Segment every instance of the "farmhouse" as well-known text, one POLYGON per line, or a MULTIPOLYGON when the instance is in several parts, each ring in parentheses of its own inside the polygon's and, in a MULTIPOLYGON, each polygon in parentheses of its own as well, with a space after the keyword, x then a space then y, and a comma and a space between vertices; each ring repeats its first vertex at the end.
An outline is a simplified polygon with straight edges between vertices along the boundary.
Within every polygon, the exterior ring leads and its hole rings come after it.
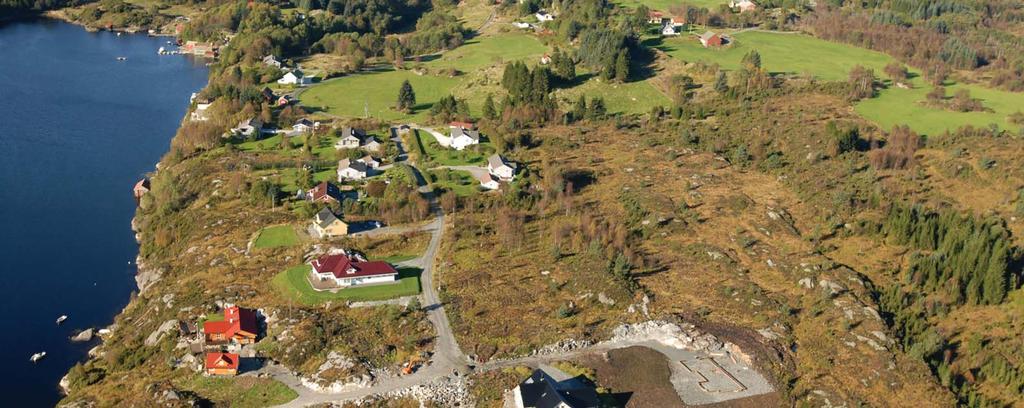
POLYGON ((287 85, 307 85, 312 83, 312 77, 305 76, 300 70, 297 69, 292 71, 288 72, 281 78, 277 82, 278 84, 287 85))
POLYGON ((346 149, 357 148, 361 146, 363 140, 366 136, 365 131, 361 129, 349 127, 343 127, 341 131, 341 137, 335 144, 335 149, 346 149))
POLYGON ((203 331, 205 340, 207 344, 223 344, 231 342, 242 344, 250 344, 255 342, 258 335, 258 324, 255 310, 242 308, 235 306, 231 306, 224 309, 224 319, 220 321, 207 321, 203 323, 203 331))
POLYGON ((257 117, 254 117, 240 122, 236 128, 232 129, 234 133, 243 135, 244 136, 257 135, 262 132, 263 128, 263 124, 262 120, 257 117))
POLYGON ((539 22, 553 21, 556 17, 552 14, 551 14, 544 10, 541 10, 536 13, 535 12, 535 16, 539 22))
POLYGON ((662 24, 662 20, 664 15, 661 11, 655 10, 650 10, 648 13, 648 24, 662 24))
POLYGON ((321 256, 311 262, 311 278, 324 282, 331 282, 340 287, 346 287, 377 283, 391 283, 396 282, 398 273, 388 262, 378 261, 367 261, 358 255, 336 254, 321 256))
POLYGON ((450 146, 457 150, 462 150, 471 145, 477 145, 480 141, 480 135, 478 131, 468 129, 460 127, 453 127, 451 131, 451 139, 450 146))
POLYGON ((516 167, 515 163, 510 163, 506 161, 498 154, 494 154, 488 158, 488 173, 501 180, 509 181, 513 179, 516 171, 516 167))
POLYGON ((724 43, 723 37, 720 34, 708 31, 698 37, 699 41, 705 48, 712 47, 718 47, 723 45, 724 43))
POLYGON ((480 175, 479 180, 480 186, 489 190, 495 190, 500 187, 499 182, 492 177, 489 173, 484 173, 480 175))
POLYGON ((757 4, 750 0, 730 0, 729 7, 733 9, 738 9, 740 13, 749 12, 755 11, 757 8, 757 4))
POLYGON ((358 160, 354 161, 346 158, 339 161, 337 173, 339 181, 354 180, 360 180, 366 178, 368 175, 368 166, 364 163, 358 160))
POLYGON ((303 133, 307 133, 312 131, 319 127, 319 122, 313 122, 306 118, 302 118, 297 121, 292 127, 295 132, 303 133))
POLYGON ((207 374, 215 376, 232 376, 237 375, 239 366, 239 355, 232 353, 221 353, 207 353, 206 355, 204 367, 207 374))
POLYGON ((325 181, 323 181, 307 192, 306 199, 315 203, 321 203, 340 202, 343 197, 341 190, 335 184, 325 181))
POLYGON ((313 231, 317 234, 319 238, 327 238, 347 235, 348 231, 348 224, 341 220, 328 208, 324 208, 314 216, 312 225, 313 231))
POLYGON ((677 27, 670 22, 667 22, 662 25, 661 34, 664 36, 675 36, 679 35, 677 27))
MULTIPOLYGON (((541 369, 536 369, 531 376, 519 384, 513 391, 514 406, 518 408, 597 408, 600 403, 595 389, 579 380, 570 377, 560 381, 555 379, 548 373, 541 369)), ((568 377, 568 375, 552 368, 548 368, 560 377, 568 377)))
POLYGON ((282 68, 282 63, 278 60, 277 60, 275 56, 271 55, 268 55, 263 58, 262 62, 265 64, 279 69, 282 68))

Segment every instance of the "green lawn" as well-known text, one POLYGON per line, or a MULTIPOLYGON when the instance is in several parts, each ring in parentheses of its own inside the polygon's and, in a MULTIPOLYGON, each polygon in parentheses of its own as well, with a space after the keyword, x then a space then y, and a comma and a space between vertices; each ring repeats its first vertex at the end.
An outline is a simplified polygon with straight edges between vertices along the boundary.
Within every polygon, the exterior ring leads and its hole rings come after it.
POLYGON ((314 305, 332 301, 361 301, 382 300, 418 294, 421 290, 419 278, 421 270, 416 268, 398 268, 400 282, 393 284, 377 285, 342 289, 336 292, 317 291, 313 289, 307 278, 310 273, 310 265, 300 265, 281 272, 273 278, 272 283, 282 294, 302 304, 309 305, 314 305))
POLYGON ((469 196, 478 192, 480 183, 467 171, 443 169, 435 169, 433 170, 428 170, 427 173, 433 185, 443 189, 453 191, 456 195, 463 196, 469 196))
POLYGON ((433 103, 447 95, 457 86, 463 86, 468 73, 500 61, 510 61, 543 54, 548 49, 534 37, 523 34, 482 37, 471 40, 461 47, 443 54, 439 58, 423 63, 424 68, 431 72, 442 69, 454 68, 464 73, 459 76, 451 77, 428 74, 419 75, 410 70, 397 70, 389 69, 346 76, 330 80, 309 88, 299 95, 302 105, 314 110, 322 109, 330 114, 348 117, 363 117, 367 111, 372 116, 387 120, 413 119, 423 120, 433 103), (398 90, 405 79, 410 82, 416 94, 417 105, 412 116, 392 109, 396 102, 398 90))
POLYGON ((739 67, 742 57, 750 51, 755 50, 760 54, 763 68, 773 73, 802 74, 809 74, 823 80, 837 80, 846 79, 851 68, 858 64, 875 70, 877 75, 881 75, 885 65, 893 61, 889 55, 848 45, 821 40, 807 35, 757 31, 750 31, 732 35, 735 42, 730 46, 719 49, 703 48, 693 35, 685 34, 678 37, 664 39, 656 48, 660 49, 675 58, 689 62, 701 61, 719 64, 723 69, 731 70, 739 67))
POLYGON ((298 245, 299 241, 298 237, 293 227, 289 225, 279 225, 265 228, 261 231, 255 241, 254 246, 257 248, 272 248, 298 245))
POLYGON ((228 404, 232 407, 248 408, 263 407, 281 405, 297 398, 298 394, 279 381, 269 379, 250 377, 222 378, 197 376, 193 379, 179 385, 181 388, 192 391, 208 400, 228 404))
MULTIPOLYGON (((806 35, 765 32, 736 33, 734 46, 721 49, 704 49, 694 38, 685 36, 665 40, 658 48, 681 60, 713 62, 726 69, 737 69, 744 54, 755 49, 761 56, 763 68, 775 73, 808 74, 824 80, 843 80, 847 78, 849 70, 857 64, 873 69, 877 77, 884 78, 884 66, 894 61, 889 55, 849 45, 820 40, 806 35)), ((911 80, 912 89, 892 87, 881 90, 876 98, 866 99, 856 104, 855 109, 860 115, 886 129, 902 124, 908 125, 920 134, 934 135, 966 125, 987 126, 993 123, 1003 128, 1011 128, 1006 117, 1024 107, 1024 94, 995 90, 978 85, 962 84, 948 84, 946 94, 951 95, 959 88, 967 88, 973 97, 982 99, 985 106, 994 112, 974 112, 962 113, 924 106, 925 96, 932 88, 917 73, 912 71, 917 76, 911 80)))
MULTIPOLYGON (((474 147, 468 147, 461 151, 450 148, 442 147, 432 135, 425 131, 417 132, 424 147, 426 153, 435 165, 457 166, 466 165, 480 165, 486 163, 486 157, 494 153, 495 149, 489 142, 484 142, 474 147)), ((449 131, 446 127, 440 131, 449 131)))

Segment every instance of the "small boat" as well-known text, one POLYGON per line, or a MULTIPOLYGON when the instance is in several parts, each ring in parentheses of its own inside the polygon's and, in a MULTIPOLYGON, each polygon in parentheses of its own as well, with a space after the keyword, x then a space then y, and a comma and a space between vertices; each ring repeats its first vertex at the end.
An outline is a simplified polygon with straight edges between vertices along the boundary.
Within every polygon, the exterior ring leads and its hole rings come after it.
POLYGON ((37 362, 46 356, 46 352, 44 351, 42 352, 37 353, 33 354, 30 358, 30 361, 34 363, 37 362))
POLYGON ((125 61, 128 59, 125 57, 121 56, 116 58, 119 61, 125 61))
POLYGON ((62 323, 66 320, 67 320, 68 316, 66 315, 60 315, 56 320, 56 324, 60 325, 62 323))
POLYGON ((117 31, 116 36, 120 36, 123 34, 120 32, 118 32, 117 31))

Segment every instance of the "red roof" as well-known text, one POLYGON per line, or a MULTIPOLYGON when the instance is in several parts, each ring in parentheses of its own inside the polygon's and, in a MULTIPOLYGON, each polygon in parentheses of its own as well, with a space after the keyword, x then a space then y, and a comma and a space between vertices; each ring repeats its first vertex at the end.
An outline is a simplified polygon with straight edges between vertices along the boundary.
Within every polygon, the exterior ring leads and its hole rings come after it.
POLYGON ((309 191, 312 201, 322 201, 326 199, 330 199, 336 201, 340 201, 341 194, 338 187, 326 181, 319 184, 309 191))
POLYGON ((458 121, 454 121, 450 122, 449 126, 455 128, 461 128, 471 130, 475 129, 475 124, 470 122, 458 121))
POLYGON ((239 366, 239 355, 231 353, 206 353, 205 368, 210 369, 233 369, 237 370, 239 366))
POLYGON ((389 275, 397 274, 397 272, 391 265, 386 262, 380 261, 372 261, 368 262, 356 261, 343 254, 336 255, 325 255, 311 262, 312 267, 316 273, 330 273, 337 278, 344 278, 389 275))
POLYGON ((224 320, 214 322, 208 321, 203 323, 203 331, 208 334, 213 333, 223 333, 228 337, 232 337, 239 332, 244 332, 253 335, 257 335, 258 328, 255 310, 233 306, 225 309, 224 314, 224 320))

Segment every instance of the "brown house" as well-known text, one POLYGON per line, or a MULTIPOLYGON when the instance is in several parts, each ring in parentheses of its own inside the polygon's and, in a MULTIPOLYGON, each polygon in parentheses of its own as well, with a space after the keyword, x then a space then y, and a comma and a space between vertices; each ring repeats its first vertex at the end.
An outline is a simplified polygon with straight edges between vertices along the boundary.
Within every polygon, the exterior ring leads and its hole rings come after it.
POLYGON ((207 374, 219 376, 232 376, 237 375, 239 366, 239 355, 231 353, 207 353, 204 366, 207 374))
POLYGON ((308 191, 306 196, 308 200, 318 203, 323 203, 327 204, 331 202, 340 202, 343 197, 340 189, 332 183, 324 181, 308 191))
POLYGON ((203 323, 203 331, 205 338, 206 344, 221 344, 230 342, 234 342, 240 344, 251 344, 255 342, 258 336, 258 326, 255 310, 232 306, 225 309, 224 314, 224 320, 220 321, 208 321, 203 323))

